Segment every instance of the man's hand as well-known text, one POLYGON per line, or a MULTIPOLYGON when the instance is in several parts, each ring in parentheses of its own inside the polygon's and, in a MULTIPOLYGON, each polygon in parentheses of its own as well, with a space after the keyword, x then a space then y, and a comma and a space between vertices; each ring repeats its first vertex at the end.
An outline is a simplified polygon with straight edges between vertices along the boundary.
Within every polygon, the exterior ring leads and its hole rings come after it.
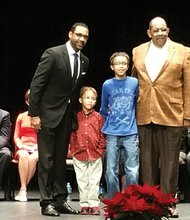
POLYGON ((190 120, 186 119, 184 119, 184 127, 190 127, 190 120))
POLYGON ((34 116, 36 117, 31 117, 31 127, 38 133, 41 128, 41 120, 39 116, 34 116))

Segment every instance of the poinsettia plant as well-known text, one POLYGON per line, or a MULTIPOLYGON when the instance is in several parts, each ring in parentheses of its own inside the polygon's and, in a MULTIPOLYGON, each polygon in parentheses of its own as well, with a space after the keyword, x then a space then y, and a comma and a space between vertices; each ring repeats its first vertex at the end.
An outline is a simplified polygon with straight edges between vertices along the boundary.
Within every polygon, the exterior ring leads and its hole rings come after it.
POLYGON ((148 219, 161 220, 162 216, 168 218, 170 213, 170 208, 177 202, 173 194, 167 194, 162 191, 159 186, 150 186, 146 184, 142 186, 137 184, 135 185, 131 185, 126 188, 123 192, 118 192, 110 199, 105 198, 101 200, 105 204, 104 209, 106 218, 117 219, 127 219, 127 216, 136 216, 136 215, 144 217, 144 219, 148 219))

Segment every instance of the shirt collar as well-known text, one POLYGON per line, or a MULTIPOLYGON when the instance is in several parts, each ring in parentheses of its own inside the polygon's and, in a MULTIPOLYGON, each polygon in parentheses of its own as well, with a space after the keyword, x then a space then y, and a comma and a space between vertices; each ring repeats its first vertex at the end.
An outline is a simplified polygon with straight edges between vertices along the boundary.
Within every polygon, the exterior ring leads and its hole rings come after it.
POLYGON ((95 110, 96 109, 92 109, 91 111, 87 113, 83 110, 81 110, 82 114, 87 115, 88 115, 92 114, 95 110))

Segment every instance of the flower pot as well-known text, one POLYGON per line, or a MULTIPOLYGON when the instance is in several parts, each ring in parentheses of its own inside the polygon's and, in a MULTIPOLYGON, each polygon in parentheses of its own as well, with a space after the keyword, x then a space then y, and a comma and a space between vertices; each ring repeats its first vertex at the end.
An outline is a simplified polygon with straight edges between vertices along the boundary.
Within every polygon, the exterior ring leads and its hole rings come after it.
POLYGON ((121 217, 116 218, 112 217, 109 219, 114 220, 152 220, 152 218, 148 216, 146 216, 146 219, 143 215, 139 214, 136 214, 127 216, 121 218, 121 217))
POLYGON ((123 218, 121 218, 117 219, 119 218, 113 218, 112 216, 111 220, 145 220, 135 216, 127 216, 123 218))

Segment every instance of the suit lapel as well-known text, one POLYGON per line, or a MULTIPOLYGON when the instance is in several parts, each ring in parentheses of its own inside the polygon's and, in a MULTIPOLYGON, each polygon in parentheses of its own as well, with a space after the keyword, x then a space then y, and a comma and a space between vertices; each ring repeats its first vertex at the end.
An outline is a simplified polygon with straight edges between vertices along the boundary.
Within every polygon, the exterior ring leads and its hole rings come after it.
POLYGON ((80 76, 81 77, 83 70, 84 63, 85 63, 83 54, 82 53, 81 51, 80 56, 80 68, 78 80, 79 80, 80 76))
POLYGON ((173 45, 169 45, 169 48, 167 58, 158 76, 163 72, 164 72, 164 71, 171 61, 174 55, 175 51, 175 47, 173 45))
POLYGON ((66 46, 67 45, 63 45, 63 55, 64 57, 63 62, 65 62, 66 69, 69 71, 69 75, 72 79, 72 75, 70 61, 68 53, 66 46))
POLYGON ((147 42, 142 49, 140 53, 139 59, 140 58, 141 59, 140 64, 141 62, 141 67, 143 72, 146 73, 147 76, 150 80, 151 82, 151 80, 148 73, 147 68, 146 70, 145 59, 146 55, 149 48, 150 42, 147 42))

